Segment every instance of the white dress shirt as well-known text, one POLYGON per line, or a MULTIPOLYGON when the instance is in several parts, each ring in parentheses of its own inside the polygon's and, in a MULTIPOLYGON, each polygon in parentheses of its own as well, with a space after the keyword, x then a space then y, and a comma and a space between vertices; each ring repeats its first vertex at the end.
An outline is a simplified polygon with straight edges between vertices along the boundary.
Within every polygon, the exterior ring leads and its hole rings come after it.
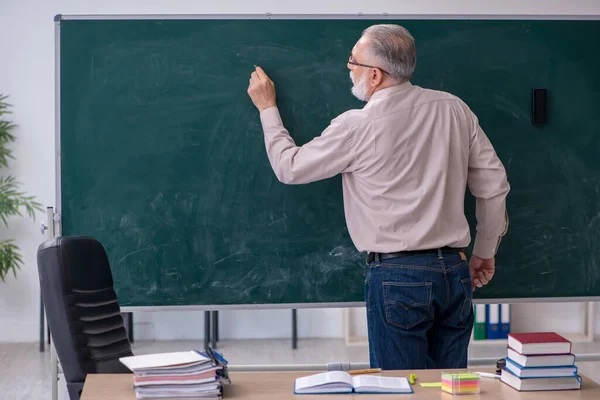
POLYGON ((374 93, 364 108, 348 111, 335 118, 321 134, 303 146, 297 146, 282 123, 278 109, 274 107, 265 110, 260 114, 268 157, 278 180, 288 184, 303 184, 342 174, 345 215, 350 236, 359 251, 386 252, 454 247, 467 247, 470 243, 470 230, 464 211, 464 199, 467 186, 476 198, 477 229, 473 253, 482 258, 493 258, 507 228, 506 197, 510 189, 505 169, 475 116, 463 101, 448 93, 425 89, 406 82, 374 93))

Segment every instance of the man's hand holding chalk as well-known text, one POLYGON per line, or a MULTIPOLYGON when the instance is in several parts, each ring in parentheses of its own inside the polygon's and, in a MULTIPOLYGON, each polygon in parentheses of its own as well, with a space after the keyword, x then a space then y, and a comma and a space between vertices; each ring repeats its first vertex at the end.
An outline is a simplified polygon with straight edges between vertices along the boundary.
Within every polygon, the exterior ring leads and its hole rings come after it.
POLYGON ((256 67, 255 71, 251 73, 251 77, 249 82, 249 86, 247 91, 252 101, 259 111, 260 112, 272 107, 276 107, 276 97, 274 84, 263 70, 261 67, 255 66, 256 67))

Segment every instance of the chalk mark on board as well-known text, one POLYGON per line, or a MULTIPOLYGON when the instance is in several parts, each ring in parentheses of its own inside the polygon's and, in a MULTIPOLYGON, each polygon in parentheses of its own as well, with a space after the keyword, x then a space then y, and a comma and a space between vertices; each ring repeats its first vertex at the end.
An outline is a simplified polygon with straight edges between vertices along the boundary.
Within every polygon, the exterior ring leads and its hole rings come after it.
POLYGON ((246 251, 238 251, 218 260, 219 261, 214 262, 214 265, 218 264, 232 257, 242 254, 246 253, 246 251))
POLYGON ((123 262, 123 261, 131 256, 144 251, 153 249, 157 249, 163 247, 171 245, 169 244, 162 244, 164 245, 154 246, 150 246, 140 249, 134 251, 127 254, 118 261, 117 264, 119 264, 123 262))

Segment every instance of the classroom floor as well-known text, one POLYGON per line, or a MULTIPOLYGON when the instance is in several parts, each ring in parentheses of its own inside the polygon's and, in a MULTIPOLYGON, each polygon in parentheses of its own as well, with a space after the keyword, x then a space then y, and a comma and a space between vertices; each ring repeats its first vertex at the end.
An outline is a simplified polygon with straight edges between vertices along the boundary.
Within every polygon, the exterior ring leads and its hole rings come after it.
MULTIPOLYGON (((368 362, 368 350, 366 346, 346 346, 342 339, 311 339, 299 340, 297 349, 291 349, 291 340, 239 340, 218 342, 217 348, 228 360, 231 365, 288 364, 326 364, 330 362, 368 362)), ((39 352, 39 343, 24 343, 20 344, 0 344, 0 399, 13 400, 51 399, 50 351, 39 352)), ((132 346, 134 354, 185 350, 203 347, 203 341, 176 341, 142 342, 136 341, 132 346)), ((505 344, 475 344, 470 347, 470 358, 496 357, 500 358, 506 355, 505 344)), ((600 361, 598 362, 578 362, 577 365, 583 374, 600 383, 600 361)), ((572 348, 576 354, 600 353, 600 342, 593 343, 575 343, 572 348)), ((69 400, 62 378, 59 382, 59 400, 69 400)))

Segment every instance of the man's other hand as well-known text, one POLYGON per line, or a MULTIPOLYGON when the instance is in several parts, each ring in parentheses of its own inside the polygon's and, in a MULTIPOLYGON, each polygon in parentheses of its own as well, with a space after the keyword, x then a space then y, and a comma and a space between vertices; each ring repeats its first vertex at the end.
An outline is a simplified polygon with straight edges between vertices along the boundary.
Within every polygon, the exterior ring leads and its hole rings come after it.
POLYGON ((252 101, 259 111, 260 112, 268 108, 276 106, 276 97, 274 84, 262 69, 261 67, 256 67, 255 71, 251 73, 251 76, 248 89, 248 93, 252 101))
POLYGON ((469 264, 470 272, 472 283, 472 288, 474 291, 476 287, 482 287, 488 283, 492 278, 494 274, 495 270, 495 258, 485 259, 480 258, 472 254, 469 264))

